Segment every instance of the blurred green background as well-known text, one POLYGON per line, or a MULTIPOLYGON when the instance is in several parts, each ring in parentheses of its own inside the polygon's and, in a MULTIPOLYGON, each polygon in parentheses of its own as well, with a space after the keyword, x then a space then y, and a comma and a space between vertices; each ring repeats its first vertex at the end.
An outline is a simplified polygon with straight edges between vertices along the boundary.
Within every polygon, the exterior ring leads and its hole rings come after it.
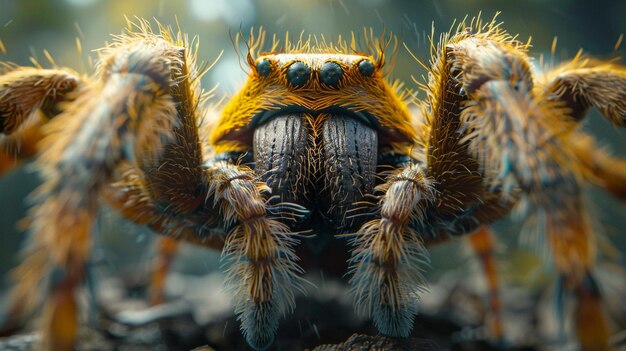
MULTIPOLYGON (((171 0, 140 1, 118 0, 0 0, 0 38, 8 52, 0 54, 0 59, 28 66, 31 55, 46 63, 42 50, 48 49, 58 64, 89 72, 87 55, 96 56, 90 51, 100 47, 114 34, 120 33, 129 17, 154 18, 165 24, 176 26, 176 17, 183 31, 200 38, 200 59, 211 63, 223 50, 223 56, 203 81, 205 89, 219 84, 217 98, 233 93, 243 83, 245 75, 231 41, 237 31, 262 26, 269 32, 281 36, 287 31, 295 35, 301 32, 324 35, 332 38, 371 26, 377 34, 384 28, 397 34, 422 61, 428 60, 428 36, 434 21, 435 33, 446 32, 455 19, 481 14, 489 20, 498 10, 502 12, 498 18, 509 32, 518 33, 523 41, 532 36, 532 56, 549 55, 553 37, 559 37, 556 52, 550 60, 557 62, 572 57, 581 47, 589 54, 603 58, 625 56, 625 44, 615 53, 614 47, 621 33, 626 32, 626 1, 610 0, 541 0, 519 1, 475 0, 394 1, 390 0, 171 0), (80 38, 83 49, 82 58, 77 52, 75 38, 80 38)), ((4 276, 10 266, 18 262, 16 255, 23 235, 14 228, 26 209, 24 199, 36 184, 36 177, 22 167, 0 179, 0 275, 4 276)), ((105 251, 107 264, 114 266, 126 261, 138 262, 151 254, 151 236, 144 230, 113 219, 113 215, 108 215, 97 222, 97 243, 114 247, 105 251)), ((590 194, 593 213, 599 228, 626 253, 626 209, 612 198, 593 190, 590 194)), ((626 133, 603 121, 594 110, 585 125, 598 139, 600 143, 616 153, 626 156, 626 133)), ((462 265, 467 256, 456 241, 433 249, 433 275, 462 265)), ((412 60, 404 48, 400 47, 394 77, 402 79, 410 87, 416 87, 410 76, 420 80, 425 71, 412 60)), ((495 225, 502 241, 516 246, 519 224, 504 221, 495 225)), ((214 269, 214 259, 205 257, 197 270, 206 272, 214 269)), ((6 279, 0 287, 6 287, 6 279)))

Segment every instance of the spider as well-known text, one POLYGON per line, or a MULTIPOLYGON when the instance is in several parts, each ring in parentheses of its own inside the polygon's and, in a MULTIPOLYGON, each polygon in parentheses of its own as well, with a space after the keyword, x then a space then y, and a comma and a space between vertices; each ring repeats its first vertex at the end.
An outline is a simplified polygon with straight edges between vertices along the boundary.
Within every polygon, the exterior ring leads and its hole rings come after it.
MULTIPOLYGON (((469 233, 488 274, 493 309, 497 313, 498 303, 491 234, 487 226, 514 211, 526 214, 529 231, 539 239, 566 289, 576 296, 575 321, 579 341, 584 349, 608 349, 609 329, 592 272, 598 249, 581 193, 590 184, 598 185, 621 200, 626 200, 626 163, 597 148, 594 139, 578 127, 588 108, 595 107, 616 126, 626 126, 626 69, 613 62, 604 62, 580 56, 543 74, 534 71, 528 54, 529 44, 520 42, 493 21, 485 23, 476 18, 441 36, 439 44, 432 44, 428 80, 422 86, 427 98, 422 101, 403 90, 401 83, 388 83, 384 70, 386 45, 393 40, 366 35, 361 50, 355 40, 302 40, 264 51, 263 33, 248 42, 249 77, 242 89, 226 102, 216 122, 209 119, 211 107, 199 83, 204 71, 196 66, 196 42, 160 24, 157 31, 141 19, 100 52, 100 61, 95 77, 82 75, 65 68, 47 69, 4 64, 0 78, 0 132, 6 135, 3 147, 20 142, 23 148, 3 156, 21 160, 40 150, 36 165, 45 181, 35 194, 36 202, 28 216, 30 240, 23 263, 15 271, 17 281, 13 291, 13 315, 22 315, 43 303, 42 346, 50 350, 70 350, 75 343, 78 320, 75 294, 84 278, 91 243, 90 232, 102 199, 124 216, 170 238, 187 241, 222 252, 227 281, 243 335, 254 350, 271 346, 281 316, 294 309, 296 294, 306 289, 304 272, 319 269, 346 273, 356 310, 371 317, 381 334, 396 337, 409 336, 421 293, 427 286, 422 274, 429 260, 427 245, 469 233)), ((501 334, 501 320, 494 323, 495 334, 501 334)))

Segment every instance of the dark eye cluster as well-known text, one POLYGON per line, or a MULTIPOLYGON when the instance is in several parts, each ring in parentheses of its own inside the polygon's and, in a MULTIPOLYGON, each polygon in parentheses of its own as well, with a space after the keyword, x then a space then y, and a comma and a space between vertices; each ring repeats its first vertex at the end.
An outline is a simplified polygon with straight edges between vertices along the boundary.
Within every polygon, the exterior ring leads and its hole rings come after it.
MULTIPOLYGON (((311 76, 311 68, 305 63, 301 61, 294 61, 288 66, 286 73, 287 80, 291 86, 298 87, 304 86, 309 80, 311 76)), ((324 64, 319 70, 319 80, 323 85, 337 88, 344 74, 344 70, 340 64, 330 61, 324 64)), ((368 77, 372 76, 375 70, 374 64, 369 59, 365 59, 358 62, 357 66, 359 71, 363 76, 368 77)), ((272 66, 270 61, 266 59, 262 59, 256 63, 256 70, 261 77, 266 77, 272 72, 272 66)))

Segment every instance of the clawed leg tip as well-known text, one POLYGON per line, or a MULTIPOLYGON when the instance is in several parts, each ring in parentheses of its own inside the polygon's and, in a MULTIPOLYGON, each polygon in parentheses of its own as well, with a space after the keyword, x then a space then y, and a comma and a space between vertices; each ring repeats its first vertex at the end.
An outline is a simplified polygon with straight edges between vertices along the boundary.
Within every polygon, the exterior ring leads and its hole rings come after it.
POLYGON ((413 328, 413 320, 415 313, 408 310, 385 308, 381 308, 375 315, 374 321, 377 328, 382 335, 393 338, 406 338, 410 336, 413 328))
POLYGON ((248 345, 253 349, 257 351, 263 351, 268 349, 272 344, 274 340, 274 335, 248 335, 246 338, 248 345))
POLYGON ((258 351, 267 350, 273 343, 278 327, 278 320, 280 313, 275 304, 267 302, 249 305, 240 315, 240 319, 242 323, 242 330, 245 337, 246 341, 251 348, 258 351))

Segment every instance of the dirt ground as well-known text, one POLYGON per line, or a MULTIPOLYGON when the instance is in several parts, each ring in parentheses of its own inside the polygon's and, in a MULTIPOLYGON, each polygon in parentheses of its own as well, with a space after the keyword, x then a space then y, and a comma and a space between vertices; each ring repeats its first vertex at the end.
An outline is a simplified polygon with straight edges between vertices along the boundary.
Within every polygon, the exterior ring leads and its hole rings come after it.
MULTIPOLYGON (((534 296, 507 292, 516 303, 503 311, 509 328, 518 331, 507 342, 495 343, 482 325, 487 313, 482 298, 463 285, 451 286, 443 280, 432 285, 423 302, 423 311, 416 318, 412 336, 408 339, 392 339, 379 336, 371 321, 354 314, 345 286, 335 282, 328 282, 308 295, 297 298, 297 309, 281 320, 278 333, 271 350, 452 350, 538 350, 538 333, 532 330, 540 326, 533 322, 534 296)), ((77 350, 84 351, 106 350, 248 350, 227 296, 214 286, 219 285, 220 275, 199 276, 172 274, 168 286, 168 302, 159 306, 149 307, 144 300, 145 286, 131 279, 107 278, 98 283, 98 302, 83 300, 86 305, 97 306, 97 312, 89 312, 81 331, 77 350)), ((37 350, 38 336, 24 329, 14 335, 0 339, 0 350, 37 350)))

